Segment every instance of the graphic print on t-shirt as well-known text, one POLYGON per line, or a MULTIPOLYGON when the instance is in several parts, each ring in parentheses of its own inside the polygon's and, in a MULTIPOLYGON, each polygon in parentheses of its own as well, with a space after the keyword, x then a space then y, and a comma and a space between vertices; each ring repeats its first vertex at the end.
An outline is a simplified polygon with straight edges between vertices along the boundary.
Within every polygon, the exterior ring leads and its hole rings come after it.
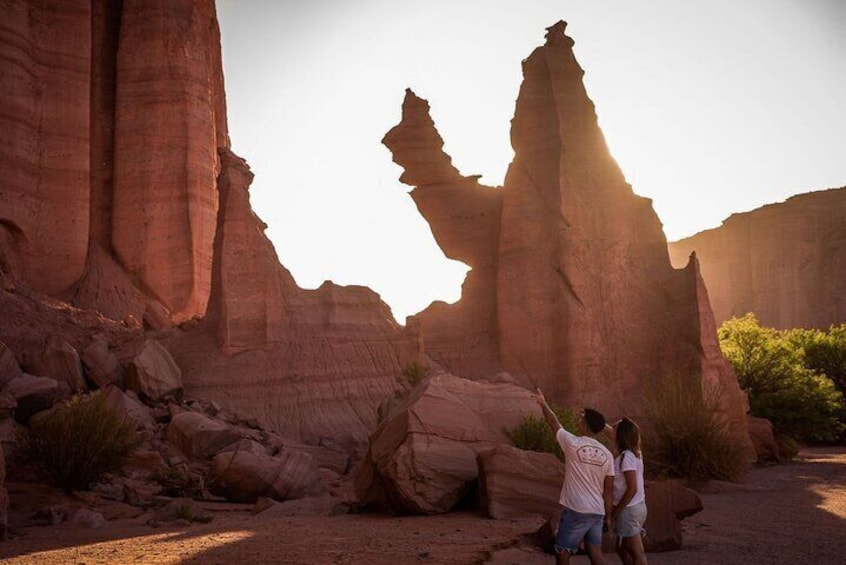
POLYGON ((602 466, 606 464, 607 459, 607 455, 603 449, 594 446, 586 445, 581 447, 577 450, 577 454, 580 461, 586 464, 598 466, 602 466))

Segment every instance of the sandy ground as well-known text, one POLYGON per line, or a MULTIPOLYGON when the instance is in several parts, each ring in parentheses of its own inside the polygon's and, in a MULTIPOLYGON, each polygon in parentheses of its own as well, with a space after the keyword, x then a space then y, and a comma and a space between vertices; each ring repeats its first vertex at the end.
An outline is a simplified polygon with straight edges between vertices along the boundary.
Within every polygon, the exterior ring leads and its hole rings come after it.
MULTIPOLYGON (((182 563, 215 564, 244 563, 255 565, 267 563, 304 564, 366 563, 399 565, 409 563, 465 564, 478 563, 531 565, 553 563, 553 558, 527 547, 524 535, 536 529, 537 521, 493 521, 470 512, 431 517, 393 517, 377 515, 349 515, 299 518, 254 516, 245 511, 216 512, 212 523, 154 529, 139 519, 114 521, 101 530, 85 530, 67 524, 20 529, 7 542, 0 542, 0 564, 171 564, 182 563)), ((814 565, 846 564, 846 447, 806 450, 793 463, 752 470, 743 485, 714 485, 717 492, 702 495, 705 511, 685 520, 685 547, 678 551, 647 555, 651 564, 781 564, 810 563, 814 565)), ((587 563, 586 557, 578 556, 572 563, 587 563)), ((609 555, 607 563, 619 563, 617 556, 609 555)))

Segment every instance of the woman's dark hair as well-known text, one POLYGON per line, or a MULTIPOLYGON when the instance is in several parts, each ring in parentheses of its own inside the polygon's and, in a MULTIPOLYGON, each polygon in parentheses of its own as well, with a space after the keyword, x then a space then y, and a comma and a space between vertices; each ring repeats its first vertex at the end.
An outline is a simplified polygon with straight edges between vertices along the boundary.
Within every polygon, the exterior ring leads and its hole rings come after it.
POLYGON ((618 451, 621 453, 626 450, 633 452, 637 457, 641 457, 641 440, 638 426, 631 420, 624 417, 617 423, 615 434, 618 451))

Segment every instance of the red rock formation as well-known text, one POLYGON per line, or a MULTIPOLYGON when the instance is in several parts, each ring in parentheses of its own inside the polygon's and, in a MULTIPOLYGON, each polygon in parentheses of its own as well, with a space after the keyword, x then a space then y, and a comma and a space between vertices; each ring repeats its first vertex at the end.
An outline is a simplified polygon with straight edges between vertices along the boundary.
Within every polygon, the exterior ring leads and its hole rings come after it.
POLYGON ((396 375, 419 355, 418 335, 399 326, 377 295, 365 288, 326 284, 316 291, 302 291, 280 263, 249 203, 248 189, 252 176, 244 161, 229 151, 219 34, 213 0, 73 0, 69 2, 14 0, 5 4, 0 24, 0 69, 4 98, 0 119, 7 141, 0 148, 0 173, 9 181, 0 184, 0 336, 17 356, 41 351, 48 336, 59 335, 73 348, 90 352, 88 361, 109 373, 96 374, 103 384, 122 377, 101 364, 115 348, 124 362, 134 356, 142 337, 132 347, 111 341, 127 328, 161 330, 179 363, 188 392, 207 395, 291 437, 314 443, 329 437, 345 445, 364 442, 376 423, 376 407, 397 388, 396 375), (104 343, 89 351, 92 333, 104 332, 104 343), (70 301, 79 311, 44 295, 70 301), (187 322, 183 328, 169 329, 174 323, 187 322))
POLYGON ((0 187, 0 261, 2 269, 37 291, 53 296, 75 297, 83 307, 102 308, 109 316, 122 309, 140 320, 150 297, 162 303, 178 322, 204 314, 210 290, 211 267, 217 208, 218 147, 228 147, 219 36, 213 0, 139 1, 72 0, 65 2, 14 0, 4 4, 0 33, 0 73, 4 103, 0 109, 0 124, 8 141, 0 149, 0 170, 6 180, 0 187), (102 250, 112 263, 116 257, 136 286, 146 294, 139 307, 129 291, 122 291, 127 307, 108 292, 96 292, 112 283, 91 276, 90 264, 104 265, 102 250), (86 274, 83 293, 75 287, 86 274))
POLYGON ((81 275, 85 266, 89 232, 89 141, 90 137, 89 72, 91 65, 91 2, 87 0, 69 0, 65 2, 34 2, 26 0, 4 2, 0 19, 0 82, 3 102, 0 106, 0 130, 5 141, 0 146, 0 169, 3 179, 0 185, 0 255, 5 255, 5 262, 35 289, 48 294, 58 294, 68 289, 81 275))
POLYGON ((502 200, 502 191, 478 184, 478 177, 462 177, 452 165, 450 157, 442 151, 443 143, 430 116, 428 103, 407 89, 402 109, 402 123, 387 133, 382 142, 393 151, 394 161, 406 169, 400 179, 405 183, 418 186, 410 193, 418 208, 431 224, 434 237, 447 256, 471 266, 463 287, 463 299, 457 304, 434 303, 424 314, 412 320, 426 337, 426 350, 458 374, 476 377, 490 376, 499 368, 496 326, 496 290, 495 285, 502 200))
POLYGON ((716 320, 719 324, 731 317, 753 312, 763 325, 784 329, 799 327, 824 329, 846 321, 846 294, 842 291, 846 274, 846 187, 793 196, 783 203, 764 206, 750 212, 731 215, 721 226, 669 244, 670 257, 675 265, 682 265, 694 250, 699 259, 716 320))
POLYGON ((222 202, 214 253, 213 287, 206 318, 199 324, 172 334, 167 344, 182 371, 187 394, 210 399, 238 412, 255 418, 265 427, 282 432, 287 437, 314 444, 329 440, 347 448, 365 442, 376 423, 379 403, 393 395, 401 369, 419 357, 418 335, 397 325, 389 309, 376 294, 364 287, 341 287, 328 282, 315 291, 299 289, 288 271, 280 264, 272 244, 264 234, 266 226, 250 209, 248 188, 253 177, 244 161, 227 150, 221 150, 221 171, 218 182, 222 202))
POLYGON ((203 314, 210 293, 212 255, 217 209, 216 179, 218 172, 217 149, 226 132, 219 133, 216 128, 225 122, 215 103, 223 96, 215 92, 222 74, 219 57, 212 55, 220 52, 214 5, 211 0, 124 0, 117 60, 117 78, 115 107, 115 157, 112 220, 112 245, 123 266, 136 277, 141 286, 165 305, 179 322, 203 314))
POLYGON ((267 347, 280 342, 289 332, 289 316, 286 305, 285 289, 293 290, 297 286, 288 271, 281 266, 271 243, 264 235, 265 224, 252 212, 247 189, 254 178, 245 161, 224 148, 221 152, 221 170, 218 182, 221 206, 218 222, 213 279, 215 289, 209 316, 217 322, 219 342, 225 353, 235 353, 250 349, 267 347))
POLYGON ((587 96, 563 21, 548 29, 547 42, 522 63, 524 76, 512 125, 512 144, 516 153, 501 190, 484 188, 455 171, 428 114, 428 104, 409 91, 403 105, 403 120, 383 140, 406 171, 400 180, 417 186, 411 194, 447 256, 467 262, 472 268, 459 303, 451 306, 435 304, 411 320, 419 325, 426 354, 455 374, 472 377, 502 369, 544 388, 550 396, 569 404, 597 405, 611 415, 636 411, 645 378, 668 374, 722 383, 726 415, 734 422, 744 422, 743 400, 734 376, 716 346, 714 325, 695 262, 680 272, 671 267, 661 226, 649 200, 635 195, 607 149, 592 103, 587 96))

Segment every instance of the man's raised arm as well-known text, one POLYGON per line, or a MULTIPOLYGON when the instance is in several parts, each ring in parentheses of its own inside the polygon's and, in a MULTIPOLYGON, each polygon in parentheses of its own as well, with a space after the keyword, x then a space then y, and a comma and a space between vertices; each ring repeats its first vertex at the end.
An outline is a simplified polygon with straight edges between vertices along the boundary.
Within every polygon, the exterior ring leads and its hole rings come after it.
POLYGON ((537 401, 541 408, 544 418, 554 433, 563 427, 562 426, 554 412, 550 408, 543 394, 539 389, 537 389, 537 401))

